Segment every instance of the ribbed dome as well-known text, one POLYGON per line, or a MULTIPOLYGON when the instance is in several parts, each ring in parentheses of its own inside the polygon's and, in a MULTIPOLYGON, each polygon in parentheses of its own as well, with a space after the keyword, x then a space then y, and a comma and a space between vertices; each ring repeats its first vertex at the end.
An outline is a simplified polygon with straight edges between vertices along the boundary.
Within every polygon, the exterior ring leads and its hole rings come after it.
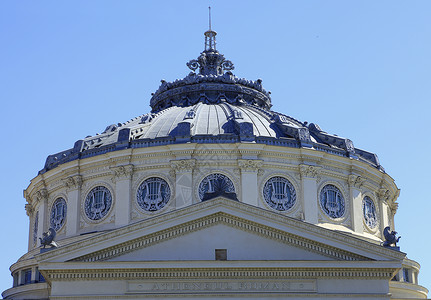
POLYGON ((184 78, 169 82, 162 80, 159 88, 152 96, 150 103, 153 111, 124 123, 120 123, 108 126, 103 133, 77 141, 72 149, 49 156, 41 174, 63 163, 77 159, 94 156, 117 150, 183 143, 238 143, 245 142, 299 148, 307 148, 364 161, 382 170, 376 155, 354 147, 351 140, 324 132, 315 124, 303 123, 285 115, 272 111, 270 93, 264 89, 260 79, 254 81, 236 77, 230 70, 234 69, 233 63, 225 59, 215 48, 215 32, 209 30, 204 34, 209 39, 204 50, 198 58, 187 63, 192 72, 184 78), (199 69, 199 73, 194 72, 199 69))

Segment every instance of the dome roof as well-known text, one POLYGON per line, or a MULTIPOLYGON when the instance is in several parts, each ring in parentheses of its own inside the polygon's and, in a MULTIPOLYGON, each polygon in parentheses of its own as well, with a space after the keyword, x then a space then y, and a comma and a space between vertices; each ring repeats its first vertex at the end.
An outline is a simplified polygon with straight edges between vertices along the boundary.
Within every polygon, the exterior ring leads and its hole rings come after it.
POLYGON ((162 80, 160 86, 150 99, 151 112, 126 122, 110 125, 100 134, 90 136, 76 142, 73 148, 47 157, 44 169, 39 172, 43 173, 61 164, 77 159, 94 156, 117 150, 183 143, 238 143, 245 142, 299 148, 303 147, 364 161, 383 171, 375 154, 355 148, 351 140, 324 132, 315 124, 300 121, 272 110, 270 93, 263 88, 261 79, 249 80, 236 77, 232 72, 234 65, 215 49, 215 31, 205 31, 206 40, 205 49, 198 58, 187 63, 192 72, 184 78, 169 82, 162 80))

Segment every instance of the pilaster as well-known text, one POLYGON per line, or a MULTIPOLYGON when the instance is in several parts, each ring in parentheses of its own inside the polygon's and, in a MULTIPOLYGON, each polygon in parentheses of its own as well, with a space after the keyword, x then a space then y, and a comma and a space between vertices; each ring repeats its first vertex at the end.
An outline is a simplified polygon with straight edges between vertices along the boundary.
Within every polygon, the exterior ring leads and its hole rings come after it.
POLYGON ((37 203, 38 202, 39 203, 38 208, 39 213, 38 220, 37 237, 36 246, 40 246, 40 242, 39 237, 42 237, 43 232, 46 232, 48 229, 46 224, 48 224, 48 217, 49 219, 48 212, 48 197, 49 195, 47 189, 43 188, 36 192, 37 203))
POLYGON ((196 165, 196 159, 183 159, 179 160, 174 160, 170 161, 172 172, 175 176, 175 207, 180 208, 188 206, 193 203, 192 189, 193 183, 193 170, 196 165))
POLYGON ((115 183, 115 225, 118 226, 126 225, 130 223, 131 209, 131 192, 133 169, 134 166, 131 164, 119 166, 109 168, 113 175, 112 181, 115 183))
POLYGON ((349 190, 350 198, 352 202, 350 209, 351 218, 352 222, 352 228, 355 232, 359 233, 363 233, 363 220, 362 197, 362 193, 361 188, 365 181, 365 179, 358 175, 352 174, 348 176, 349 190))
POLYGON ((390 213, 390 208, 388 202, 390 193, 388 189, 383 188, 378 189, 378 194, 380 209, 380 210, 381 230, 387 226, 391 226, 391 230, 395 230, 395 228, 393 228, 393 222, 391 222, 390 213))
POLYGON ((241 198, 242 202, 250 204, 255 206, 259 206, 258 201, 258 197, 259 193, 258 188, 257 177, 259 168, 261 168, 263 164, 263 160, 251 159, 238 159, 238 165, 241 171, 241 189, 242 193, 241 198))
POLYGON ((76 175, 74 176, 70 176, 64 179, 63 182, 66 188, 67 196, 67 207, 66 230, 66 236, 72 236, 77 234, 79 226, 80 208, 81 199, 81 195, 82 175, 76 175))
POLYGON ((302 205, 304 212, 304 221, 313 224, 318 224, 318 191, 317 189, 318 185, 318 181, 320 181, 320 171, 321 167, 316 166, 312 165, 300 164, 299 166, 299 170, 301 177, 301 187, 303 192, 302 205))

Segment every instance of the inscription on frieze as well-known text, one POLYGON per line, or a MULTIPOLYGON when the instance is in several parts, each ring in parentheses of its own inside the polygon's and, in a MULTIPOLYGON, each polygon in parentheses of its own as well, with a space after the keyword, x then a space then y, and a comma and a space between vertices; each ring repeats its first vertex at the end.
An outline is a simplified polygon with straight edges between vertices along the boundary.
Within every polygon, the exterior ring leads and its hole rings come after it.
POLYGON ((312 293, 317 291, 315 280, 234 280, 212 281, 187 280, 179 281, 159 280, 161 281, 156 281, 128 282, 128 293, 147 293, 152 294, 175 293, 248 293, 246 292, 261 293, 312 293))

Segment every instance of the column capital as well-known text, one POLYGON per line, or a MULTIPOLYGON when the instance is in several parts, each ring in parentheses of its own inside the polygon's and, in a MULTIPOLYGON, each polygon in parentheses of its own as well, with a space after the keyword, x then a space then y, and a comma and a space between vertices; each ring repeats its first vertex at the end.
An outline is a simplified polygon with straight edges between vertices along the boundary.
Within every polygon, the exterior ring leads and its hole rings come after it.
POLYGON ((390 196, 390 192, 389 190, 384 188, 380 188, 377 193, 378 194, 378 198, 382 201, 387 202, 389 200, 390 196))
POLYGON ((361 188, 362 186, 366 181, 366 179, 358 175, 356 175, 352 174, 348 176, 348 182, 350 187, 354 187, 361 188))
POLYGON ((175 173, 186 172, 192 172, 196 165, 196 159, 182 159, 180 160, 171 160, 170 163, 171 167, 175 173))
POLYGON ((252 159, 238 159, 238 165, 241 170, 242 171, 253 172, 257 172, 259 168, 261 168, 263 164, 263 162, 262 160, 252 159))
POLYGON ((300 164, 299 167, 299 171, 302 177, 314 178, 318 180, 320 179, 320 173, 321 167, 312 165, 300 164))
POLYGON ((75 176, 70 176, 62 180, 65 187, 69 188, 70 189, 77 189, 81 187, 83 181, 81 175, 73 175, 75 176))
POLYGON ((49 194, 46 188, 41 188, 43 189, 38 190, 35 195, 37 200, 39 201, 43 200, 47 200, 49 195, 49 194))
POLYGON ((33 212, 34 214, 34 208, 30 203, 26 203, 25 206, 25 208, 27 216, 30 216, 28 217, 32 216, 33 212))
POLYGON ((132 164, 127 164, 129 165, 124 165, 112 167, 110 167, 110 169, 114 177, 112 178, 115 179, 131 179, 133 173, 134 165, 132 164))

